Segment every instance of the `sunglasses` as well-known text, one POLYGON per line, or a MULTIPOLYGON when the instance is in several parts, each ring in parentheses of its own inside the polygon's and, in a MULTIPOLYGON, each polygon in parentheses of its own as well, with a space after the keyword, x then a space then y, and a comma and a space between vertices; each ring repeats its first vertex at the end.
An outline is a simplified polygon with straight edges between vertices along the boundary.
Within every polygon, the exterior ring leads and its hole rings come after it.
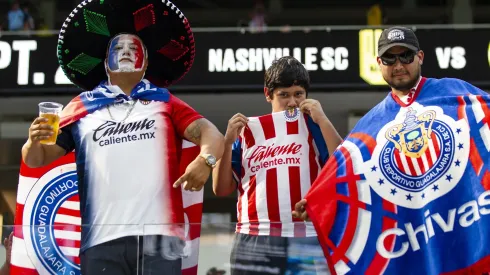
POLYGON ((386 53, 382 56, 380 58, 383 64, 386 65, 390 66, 395 64, 397 59, 403 64, 411 64, 414 60, 416 53, 415 51, 405 51, 405 52, 398 54, 394 54, 386 53))

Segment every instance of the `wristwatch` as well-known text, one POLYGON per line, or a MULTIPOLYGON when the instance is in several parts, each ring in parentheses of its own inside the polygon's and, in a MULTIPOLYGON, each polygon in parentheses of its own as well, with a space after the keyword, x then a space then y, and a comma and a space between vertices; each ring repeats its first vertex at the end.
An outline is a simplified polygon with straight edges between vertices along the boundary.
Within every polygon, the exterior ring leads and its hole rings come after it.
POLYGON ((216 165, 217 160, 216 159, 213 155, 209 154, 201 154, 200 157, 204 158, 205 161, 207 165, 211 167, 212 168, 214 168, 216 165))

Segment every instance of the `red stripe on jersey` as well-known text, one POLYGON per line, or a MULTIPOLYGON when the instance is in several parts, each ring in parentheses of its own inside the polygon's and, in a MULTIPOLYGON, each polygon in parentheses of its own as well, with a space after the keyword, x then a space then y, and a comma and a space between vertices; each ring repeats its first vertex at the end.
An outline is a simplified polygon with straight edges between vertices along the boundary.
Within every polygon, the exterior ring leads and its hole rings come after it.
POLYGON ((289 135, 294 134, 298 134, 299 132, 299 120, 295 120, 297 121, 290 122, 286 122, 287 130, 287 134, 289 135))
MULTIPOLYGON (((244 194, 244 190, 242 184, 240 183, 239 182, 238 187, 239 195, 237 203, 237 222, 238 220, 237 226, 237 230, 239 231, 241 227, 242 223, 242 210, 243 212, 242 206, 242 202, 244 194)), ((242 179, 244 174, 242 172, 242 179)))
POLYGON ((257 235, 258 233, 258 217, 256 205, 256 176, 254 175, 250 177, 249 184, 249 188, 247 193, 248 197, 248 216, 250 223, 250 234, 253 235, 257 235))
POLYGON ((267 205, 268 215, 270 222, 270 236, 281 236, 282 228, 282 224, 280 223, 280 219, 278 193, 277 168, 271 168, 266 171, 266 189, 267 205))
POLYGON ((267 115, 259 117, 259 120, 263 130, 265 139, 267 140, 276 137, 275 129, 272 115, 267 115))
MULTIPOLYGON (((295 210, 295 204, 302 199, 301 191, 300 168, 299 166, 288 166, 289 178, 290 193, 291 211, 295 210)), ((297 218, 293 218, 294 226, 294 237, 304 237, 306 230, 305 225, 302 220, 297 218)))
POLYGON ((247 126, 245 126, 243 135, 244 135, 245 142, 246 148, 250 148, 254 146, 255 144, 255 140, 250 128, 249 128, 248 124, 247 126))

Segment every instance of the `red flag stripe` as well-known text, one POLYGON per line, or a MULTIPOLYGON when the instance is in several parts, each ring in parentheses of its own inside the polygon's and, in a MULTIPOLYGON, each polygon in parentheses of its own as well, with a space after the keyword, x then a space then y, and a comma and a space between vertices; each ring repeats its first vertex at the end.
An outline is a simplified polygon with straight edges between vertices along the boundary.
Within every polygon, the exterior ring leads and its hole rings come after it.
POLYGON ((466 103, 463 96, 459 96, 458 99, 457 97, 459 105, 458 110, 458 119, 463 119, 468 120, 467 117, 465 109, 466 107, 466 103))
POLYGON ((25 268, 16 266, 14 265, 10 265, 10 274, 21 275, 39 275, 37 271, 34 269, 25 268))
POLYGON ((55 222, 53 226, 54 228, 52 229, 57 230, 58 230, 74 232, 81 232, 81 225, 68 224, 66 223, 55 222))
MULTIPOLYGON (((432 167, 434 163, 433 162, 432 157, 430 152, 430 148, 427 148, 424 155, 425 155, 425 156, 428 164, 429 170, 431 166, 432 167)), ((430 144, 435 141, 432 141, 434 140, 429 140, 429 146, 434 146, 430 144)))
POLYGON ((484 175, 482 179, 481 183, 483 186, 485 190, 490 190, 490 172, 487 170, 484 175))
POLYGON ((80 248, 81 242, 80 240, 70 240, 66 239, 56 238, 56 242, 58 245, 59 246, 65 247, 78 248, 76 249, 80 248))
MULTIPOLYGON (((355 235, 356 226, 358 218, 359 212, 358 208, 354 207, 351 207, 350 214, 347 220, 345 228, 344 236, 339 243, 337 248, 332 255, 333 262, 336 262, 344 258, 355 235)), ((346 170, 346 180, 342 182, 347 182, 348 189, 352 191, 348 194, 351 200, 350 205, 354 205, 358 201, 358 197, 357 180, 360 180, 360 176, 356 175, 353 170, 353 165, 352 160, 349 153, 346 148, 340 146, 340 150, 344 156, 346 165, 345 164, 346 170)))
POLYGON ((488 107, 487 103, 483 97, 481 96, 477 96, 477 99, 481 105, 482 111, 483 109, 484 117, 482 121, 484 124, 488 124, 490 121, 490 111, 488 107))
MULTIPOLYGON (((370 266, 366 270, 365 275, 374 275, 383 274, 390 260, 383 257, 377 252, 370 266)), ((395 228, 397 225, 396 221, 387 217, 383 217, 382 233, 389 229, 395 228)), ((394 235, 391 235, 385 238, 384 245, 387 251, 392 251, 394 247, 395 241, 396 240, 394 235)))
POLYGON ((470 141, 470 150, 469 159, 471 163, 473 168, 478 176, 479 176, 482 171, 483 166, 484 164, 476 146, 474 139, 475 138, 471 138, 470 141))
POLYGON ((402 173, 408 174, 407 173, 407 172, 404 167, 399 153, 398 153, 399 151, 397 150, 394 155, 395 160, 396 164, 402 173))
POLYGON ((21 162, 20 173, 21 176, 40 179, 38 178, 40 178, 45 174, 54 168, 58 166, 70 163, 73 163, 75 160, 75 155, 73 154, 69 154, 65 156, 67 157, 60 158, 55 161, 49 165, 37 168, 29 168, 25 163, 21 162))
POLYGON ((80 199, 78 194, 74 195, 73 196, 68 198, 67 201, 79 203, 80 199))
POLYGON ((440 154, 440 144, 439 140, 433 131, 431 134, 431 139, 433 140, 432 144, 433 144, 436 156, 436 158, 439 158, 440 154))
POLYGON ((16 205, 16 209, 14 221, 14 226, 15 224, 14 231, 14 235, 15 237, 20 239, 24 239, 23 234, 22 223, 23 225, 23 219, 24 205, 22 204, 17 203, 16 205))
POLYGON ((354 138, 361 140, 365 144, 369 151, 371 155, 372 155, 377 144, 375 138, 374 138, 367 134, 357 132, 359 133, 354 133, 348 136, 354 138))
POLYGON ((423 154, 421 157, 416 158, 417 163, 421 172, 421 175, 425 173, 426 172, 425 167, 423 163, 423 159, 422 161, 423 154))
POLYGON ((189 221, 189 229, 188 240, 193 240, 200 237, 201 228, 202 212, 203 205, 202 203, 198 203, 190 206, 184 209, 189 221))
POLYGON ((79 218, 81 217, 80 212, 80 210, 75 210, 67 208, 64 208, 63 206, 59 208, 56 214, 58 215, 60 214, 75 217, 79 218))

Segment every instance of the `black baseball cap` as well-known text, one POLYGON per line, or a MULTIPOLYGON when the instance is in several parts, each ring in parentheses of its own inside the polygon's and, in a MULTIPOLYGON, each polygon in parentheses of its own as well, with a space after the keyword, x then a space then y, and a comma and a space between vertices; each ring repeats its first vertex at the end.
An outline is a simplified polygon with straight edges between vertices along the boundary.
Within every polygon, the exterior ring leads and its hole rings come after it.
POLYGON ((394 26, 383 31, 378 41, 378 56, 382 56, 386 51, 395 46, 402 46, 407 48, 416 52, 420 50, 419 42, 415 34, 411 29, 404 27, 398 26, 394 26))

